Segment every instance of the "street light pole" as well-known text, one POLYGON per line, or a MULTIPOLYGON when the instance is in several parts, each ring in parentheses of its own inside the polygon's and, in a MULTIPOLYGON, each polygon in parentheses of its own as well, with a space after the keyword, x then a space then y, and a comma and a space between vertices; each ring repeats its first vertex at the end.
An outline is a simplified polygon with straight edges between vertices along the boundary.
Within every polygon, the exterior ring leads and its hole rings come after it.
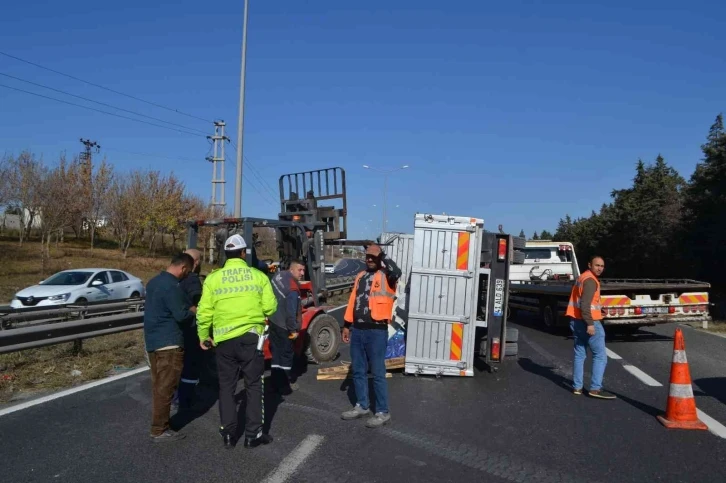
POLYGON ((409 165, 404 165, 397 168, 389 169, 381 169, 372 167, 367 165, 363 165, 364 169, 369 169, 380 172, 384 174, 384 183, 383 206, 382 233, 385 233, 386 227, 386 222, 387 192, 387 188, 388 176, 394 172, 405 169, 409 168, 409 165))
POLYGON ((241 59, 240 94, 237 133, 236 180, 235 189, 235 210, 234 215, 237 219, 241 217, 242 193, 243 165, 243 134, 244 112, 245 88, 246 66, 247 33, 248 17, 248 0, 244 0, 244 10, 243 21, 244 27, 242 44, 241 59))

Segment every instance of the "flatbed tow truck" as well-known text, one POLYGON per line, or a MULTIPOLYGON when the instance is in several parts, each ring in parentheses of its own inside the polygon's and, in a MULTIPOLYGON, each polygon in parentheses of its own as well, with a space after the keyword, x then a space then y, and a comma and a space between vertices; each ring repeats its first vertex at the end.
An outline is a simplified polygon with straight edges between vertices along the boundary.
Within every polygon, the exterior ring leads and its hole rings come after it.
MULTIPOLYGON (((601 293, 605 327, 632 333, 641 327, 674 322, 685 323, 708 323, 711 319, 709 312, 709 283, 686 279, 627 279, 601 278, 601 293)), ((537 313, 545 328, 552 329, 566 324, 568 320, 565 314, 572 287, 581 273, 572 243, 540 240, 526 242, 526 246, 517 250, 525 254, 523 263, 512 267, 509 279, 510 283, 509 312, 512 317, 517 310, 537 313)))

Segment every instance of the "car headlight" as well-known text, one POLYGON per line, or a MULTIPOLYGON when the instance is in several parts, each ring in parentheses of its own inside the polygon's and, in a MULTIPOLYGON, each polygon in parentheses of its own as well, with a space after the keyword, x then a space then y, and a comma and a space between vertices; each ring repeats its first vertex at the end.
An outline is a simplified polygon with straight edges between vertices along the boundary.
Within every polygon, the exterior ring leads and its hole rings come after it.
POLYGON ((66 294, 62 294, 48 297, 49 302, 50 301, 65 301, 70 297, 70 293, 64 293, 66 294))

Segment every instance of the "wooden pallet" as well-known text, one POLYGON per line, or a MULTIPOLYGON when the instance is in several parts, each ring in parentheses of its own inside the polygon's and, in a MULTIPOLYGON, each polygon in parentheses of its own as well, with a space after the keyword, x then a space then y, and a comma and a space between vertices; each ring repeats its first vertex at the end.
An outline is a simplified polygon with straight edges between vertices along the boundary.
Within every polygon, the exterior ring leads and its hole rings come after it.
MULTIPOLYGON (((344 360, 341 365, 319 369, 316 378, 318 380, 337 380, 352 379, 352 370, 350 362, 344 360)), ((385 360, 387 370, 400 369, 404 367, 405 363, 405 357, 398 358, 394 358, 385 360)), ((392 377, 392 373, 388 372, 386 374, 386 378, 392 377)), ((368 378, 373 377, 369 373, 368 378)))

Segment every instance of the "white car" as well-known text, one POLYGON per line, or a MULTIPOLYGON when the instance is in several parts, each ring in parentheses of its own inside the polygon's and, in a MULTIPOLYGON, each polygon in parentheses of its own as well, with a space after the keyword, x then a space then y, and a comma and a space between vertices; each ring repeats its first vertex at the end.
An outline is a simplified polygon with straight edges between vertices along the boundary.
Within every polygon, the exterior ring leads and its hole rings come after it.
POLYGON ((62 271, 53 275, 39 284, 22 290, 16 294, 10 305, 13 308, 20 308, 51 306, 69 304, 80 304, 117 301, 145 296, 145 289, 140 279, 122 270, 101 268, 88 268, 62 271))

